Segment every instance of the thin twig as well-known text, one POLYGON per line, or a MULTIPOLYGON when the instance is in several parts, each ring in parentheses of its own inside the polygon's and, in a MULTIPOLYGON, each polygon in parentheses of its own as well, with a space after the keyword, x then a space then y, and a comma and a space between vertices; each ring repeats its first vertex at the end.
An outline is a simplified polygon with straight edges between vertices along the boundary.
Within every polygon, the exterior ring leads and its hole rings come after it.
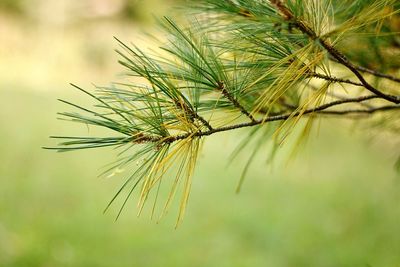
MULTIPOLYGON (((356 69, 362 72, 364 72, 372 75, 378 77, 387 79, 396 82, 400 83, 400 78, 388 74, 382 73, 378 71, 371 69, 358 65, 354 65, 356 69)), ((338 63, 340 63, 334 58, 330 57, 330 59, 338 63)))
POLYGON ((324 111, 318 112, 320 114, 333 115, 337 115, 356 114, 370 114, 383 111, 388 111, 393 110, 400 109, 400 106, 398 105, 385 105, 387 106, 383 106, 369 109, 356 109, 328 111, 324 111))
POLYGON ((316 78, 328 81, 334 83, 343 83, 350 84, 356 86, 364 87, 364 85, 360 83, 355 82, 348 79, 344 79, 335 77, 329 76, 314 72, 309 74, 310 77, 316 78))
POLYGON ((356 65, 355 67, 357 70, 371 74, 377 77, 385 78, 396 82, 400 83, 400 78, 395 77, 391 75, 385 74, 371 69, 365 68, 366 67, 356 65))
POLYGON ((382 73, 368 68, 362 67, 364 66, 355 65, 355 67, 357 70, 371 74, 377 77, 385 78, 396 82, 400 83, 400 78, 398 78, 394 76, 382 73))

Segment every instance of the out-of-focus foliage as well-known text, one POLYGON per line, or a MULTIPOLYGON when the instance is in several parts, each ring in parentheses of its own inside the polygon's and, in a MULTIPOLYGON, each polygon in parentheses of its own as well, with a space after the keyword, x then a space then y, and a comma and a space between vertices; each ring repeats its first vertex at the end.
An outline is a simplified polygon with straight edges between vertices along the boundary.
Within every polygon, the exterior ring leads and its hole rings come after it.
POLYGON ((32 19, 38 21, 47 21, 46 16, 51 17, 55 15, 59 16, 68 21, 74 21, 91 18, 111 18, 115 20, 122 19, 126 19, 132 21, 141 21, 148 22, 153 16, 161 13, 168 9, 173 4, 178 0, 170 0, 166 1, 156 0, 90 0, 73 1, 63 0, 58 1, 38 0, 0 0, 0 14, 16 15, 21 19, 32 19), (58 11, 62 13, 61 15, 58 11))
POLYGON ((24 11, 25 11, 24 6, 24 0, 1 0, 0 3, 0 12, 5 13, 9 13, 14 14, 23 15, 24 11))
POLYGON ((162 1, 158 0, 125 0, 125 4, 124 7, 121 11, 121 15, 126 18, 129 19, 146 20, 160 12, 160 7, 162 11, 162 9, 166 7, 170 7, 176 5, 184 0, 166 0, 162 1))

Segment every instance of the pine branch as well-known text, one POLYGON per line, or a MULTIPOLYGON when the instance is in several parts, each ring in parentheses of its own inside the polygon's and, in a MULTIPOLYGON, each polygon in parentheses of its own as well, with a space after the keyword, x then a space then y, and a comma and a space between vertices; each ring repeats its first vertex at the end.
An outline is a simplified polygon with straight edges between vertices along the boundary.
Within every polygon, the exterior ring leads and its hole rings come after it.
MULTIPOLYGON (((280 114, 266 117, 262 119, 253 121, 251 122, 232 125, 216 128, 212 130, 202 132, 198 132, 194 134, 185 134, 173 136, 157 140, 153 141, 160 142, 171 143, 191 137, 203 137, 211 135, 217 133, 222 132, 264 124, 268 122, 279 121, 285 121, 292 118, 301 116, 320 112, 332 107, 341 105, 349 103, 358 103, 379 97, 375 95, 371 95, 369 96, 364 96, 356 98, 349 98, 349 99, 333 101, 319 106, 302 111, 293 112, 285 114, 280 114)), ((367 110, 363 110, 364 113, 373 113, 379 111, 384 111, 396 109, 400 108, 400 105, 396 105, 394 106, 388 106, 367 110)), ((361 113, 357 109, 356 113, 357 112, 361 113)))
MULTIPOLYGON (((258 135, 259 129, 263 129, 260 139, 256 141, 257 149, 252 154, 251 159, 263 143, 269 140, 275 141, 274 134, 287 136, 302 117, 307 119, 306 133, 313 119, 320 116, 338 116, 344 118, 381 112, 396 115, 400 108, 400 96, 391 95, 369 84, 362 73, 368 73, 378 77, 400 82, 396 77, 358 66, 352 62, 326 38, 333 33, 323 34, 330 28, 323 23, 330 10, 321 10, 328 7, 320 5, 315 12, 308 10, 310 16, 300 14, 309 2, 295 1, 285 2, 281 0, 260 1, 256 0, 236 1, 202 0, 199 11, 216 12, 204 24, 197 22, 186 28, 180 27, 168 17, 163 25, 169 40, 160 45, 160 53, 147 53, 135 46, 131 47, 117 40, 123 50, 116 50, 121 58, 119 62, 127 71, 128 76, 140 78, 134 82, 115 84, 109 87, 98 88, 93 94, 73 85, 96 101, 96 105, 91 109, 60 100, 83 113, 67 112, 60 113, 62 119, 108 129, 119 136, 103 137, 52 136, 58 140, 64 140, 53 150, 66 151, 114 146, 122 149, 118 159, 105 173, 112 175, 135 161, 137 166, 107 207, 111 205, 124 189, 129 189, 118 215, 118 217, 134 190, 139 188, 140 194, 138 205, 140 214, 153 188, 159 188, 163 176, 176 172, 162 214, 166 213, 176 193, 182 191, 178 222, 182 219, 190 192, 191 178, 202 141, 206 137, 214 134, 245 128, 251 128, 249 136, 240 147, 241 149, 258 135), (362 92, 369 91, 374 94, 355 97, 341 96, 329 87, 334 84, 362 87, 362 92), (335 77, 327 63, 327 55, 353 73, 359 81, 335 77), (228 111, 237 110, 249 120, 245 122, 228 111), (312 79, 322 79, 322 85, 317 88, 313 86, 312 79), (395 104, 383 105, 381 99, 395 104), (327 102, 326 97, 335 99, 327 102)), ((375 18, 369 19, 366 13, 359 16, 355 28, 361 29, 364 24, 359 17, 375 22, 375 18)), ((333 31, 339 34, 346 31, 341 25, 333 31)), ((378 8, 386 4, 379 2, 378 8)))
POLYGON ((400 103, 400 96, 394 96, 386 94, 377 89, 368 83, 362 75, 354 64, 348 60, 346 56, 339 51, 326 40, 320 38, 310 27, 300 20, 296 19, 294 15, 284 4, 281 0, 271 0, 271 2, 288 22, 289 20, 291 24, 309 37, 312 41, 317 41, 325 48, 327 52, 341 64, 346 67, 352 72, 353 72, 363 85, 366 89, 375 94, 388 101, 392 102, 396 104, 400 103))

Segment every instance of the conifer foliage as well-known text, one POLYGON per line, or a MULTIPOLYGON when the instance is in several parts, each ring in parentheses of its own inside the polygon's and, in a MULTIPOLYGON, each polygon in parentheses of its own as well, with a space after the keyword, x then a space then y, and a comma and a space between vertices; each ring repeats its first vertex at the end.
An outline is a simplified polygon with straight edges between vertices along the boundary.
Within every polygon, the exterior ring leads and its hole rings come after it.
POLYGON ((135 190, 139 192, 139 213, 151 197, 154 201, 152 214, 161 200, 161 215, 168 210, 176 194, 180 195, 179 223, 183 217, 189 196, 192 176, 202 142, 208 136, 241 128, 248 128, 248 135, 238 149, 256 143, 252 157, 269 142, 276 145, 268 147, 274 151, 296 127, 303 127, 306 135, 315 119, 328 119, 332 116, 350 118, 367 123, 371 121, 388 131, 399 132, 400 97, 398 71, 400 64, 400 22, 398 1, 392 0, 204 0, 190 2, 186 10, 190 18, 185 26, 179 25, 170 18, 164 18, 161 23, 165 34, 157 50, 146 52, 141 48, 118 40, 120 62, 133 82, 115 83, 107 87, 97 87, 95 91, 88 91, 72 85, 98 102, 94 107, 84 107, 62 100, 76 111, 60 114, 65 119, 110 130, 110 136, 94 137, 52 136, 61 140, 55 150, 66 151, 113 146, 120 149, 119 158, 108 172, 126 169, 127 179, 110 203, 121 195, 124 199, 121 211, 135 190), (160 186, 169 186, 169 195, 163 200, 157 198, 160 186))

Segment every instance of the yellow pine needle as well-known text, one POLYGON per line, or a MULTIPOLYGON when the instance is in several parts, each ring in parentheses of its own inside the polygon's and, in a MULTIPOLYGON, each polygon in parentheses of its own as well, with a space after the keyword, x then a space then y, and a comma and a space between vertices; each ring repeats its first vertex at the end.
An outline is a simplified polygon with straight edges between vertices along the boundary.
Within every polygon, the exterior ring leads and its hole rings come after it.
MULTIPOLYGON (((302 144, 304 144, 304 140, 308 140, 307 137, 308 137, 310 133, 315 120, 314 114, 310 114, 300 136, 297 140, 288 158, 288 161, 294 158, 299 151, 302 144)), ((322 86, 319 93, 314 94, 315 96, 314 106, 318 106, 322 104, 326 99, 327 96, 326 93, 330 85, 331 84, 327 83, 323 86, 322 86)))
POLYGON ((148 174, 146 175, 142 184, 142 188, 139 199, 138 205, 139 211, 138 210, 138 215, 139 217, 141 213, 145 203, 148 196, 148 194, 151 188, 149 185, 151 181, 155 171, 156 171, 159 159, 161 158, 163 154, 161 153, 159 153, 154 161, 154 162, 148 174))
POLYGON ((160 219, 168 212, 169 208, 173 198, 174 198, 179 182, 182 176, 182 172, 185 167, 186 162, 187 158, 187 151, 186 153, 187 148, 185 145, 185 150, 177 157, 182 158, 182 159, 177 172, 169 194, 162 213, 160 216, 160 219))
MULTIPOLYGON (((293 64, 289 67, 287 71, 289 76, 287 79, 283 79, 279 81, 273 94, 269 97, 264 99, 262 103, 266 106, 270 106, 269 111, 273 106, 294 84, 298 82, 301 77, 321 61, 323 57, 323 53, 318 53, 312 61, 302 67, 300 63, 298 64, 293 64), (295 73, 294 77, 292 73, 295 73), (296 71, 293 70, 298 70, 296 71)), ((269 112, 267 112, 264 117, 265 120, 268 116, 269 112)))
POLYGON ((156 194, 153 202, 153 206, 151 212, 151 217, 150 215, 151 220, 152 220, 155 213, 156 206, 160 190, 161 186, 161 184, 162 180, 160 179, 159 178, 156 194))
POLYGON ((304 112, 312 105, 317 106, 321 103, 323 98, 326 97, 326 92, 328 89, 330 85, 329 83, 325 83, 325 85, 320 88, 321 89, 316 92, 314 92, 312 96, 308 98, 306 102, 300 107, 293 111, 290 117, 286 120, 278 127, 273 136, 277 136, 281 133, 284 128, 287 128, 282 138, 280 138, 279 142, 281 145, 284 141, 289 135, 293 129, 298 123, 303 116, 304 112), (294 115, 298 113, 300 113, 296 116, 294 115), (294 118, 294 121, 291 120, 294 118))
MULTIPOLYGON (((282 91, 285 92, 288 88, 287 84, 291 83, 291 84, 295 83, 299 79, 293 79, 296 77, 301 77, 304 73, 297 72, 300 61, 295 60, 297 56, 298 58, 305 57, 301 54, 309 54, 313 45, 311 43, 306 46, 300 49, 291 55, 283 59, 276 65, 268 71, 266 73, 262 78, 264 78, 277 70, 286 63, 291 62, 289 66, 282 74, 281 78, 276 80, 267 88, 266 88, 257 101, 257 105, 253 109, 250 114, 256 114, 270 103, 271 99, 276 100, 282 95, 283 95, 282 91), (272 97, 275 96, 278 95, 275 99, 272 97), (271 91, 273 91, 271 97, 271 91), (278 94, 281 92, 281 95, 278 94)), ((256 81, 258 82, 261 78, 256 81)), ((253 85, 251 83, 250 87, 253 85)))
MULTIPOLYGON (((149 172, 144 180, 142 188, 138 205, 139 209, 138 216, 140 215, 144 207, 146 201, 150 192, 156 183, 160 182, 165 173, 167 172, 177 159, 183 155, 187 154, 184 149, 187 145, 191 143, 192 139, 194 133, 185 139, 180 141, 178 145, 175 146, 173 150, 166 155, 163 153, 159 153, 152 166, 149 172)), ((178 170, 177 175, 178 181, 181 174, 181 170, 178 170)), ((185 162, 185 160, 182 161, 185 162)), ((174 189, 171 190, 174 191, 174 189)))
POLYGON ((192 180, 191 180, 193 175, 197 159, 199 146, 198 142, 200 141, 196 140, 195 139, 195 144, 191 143, 190 144, 188 148, 190 151, 189 158, 189 162, 187 163, 186 170, 185 181, 183 186, 183 190, 179 212, 176 224, 176 228, 183 219, 186 209, 191 189, 192 180))
POLYGON ((384 1, 380 0, 376 0, 363 10, 357 14, 353 17, 342 23, 336 27, 331 31, 324 35, 327 36, 339 33, 343 36, 358 29, 371 24, 377 23, 375 30, 376 33, 378 33, 382 24, 384 20, 397 13, 388 7, 396 2, 393 0, 384 1))

